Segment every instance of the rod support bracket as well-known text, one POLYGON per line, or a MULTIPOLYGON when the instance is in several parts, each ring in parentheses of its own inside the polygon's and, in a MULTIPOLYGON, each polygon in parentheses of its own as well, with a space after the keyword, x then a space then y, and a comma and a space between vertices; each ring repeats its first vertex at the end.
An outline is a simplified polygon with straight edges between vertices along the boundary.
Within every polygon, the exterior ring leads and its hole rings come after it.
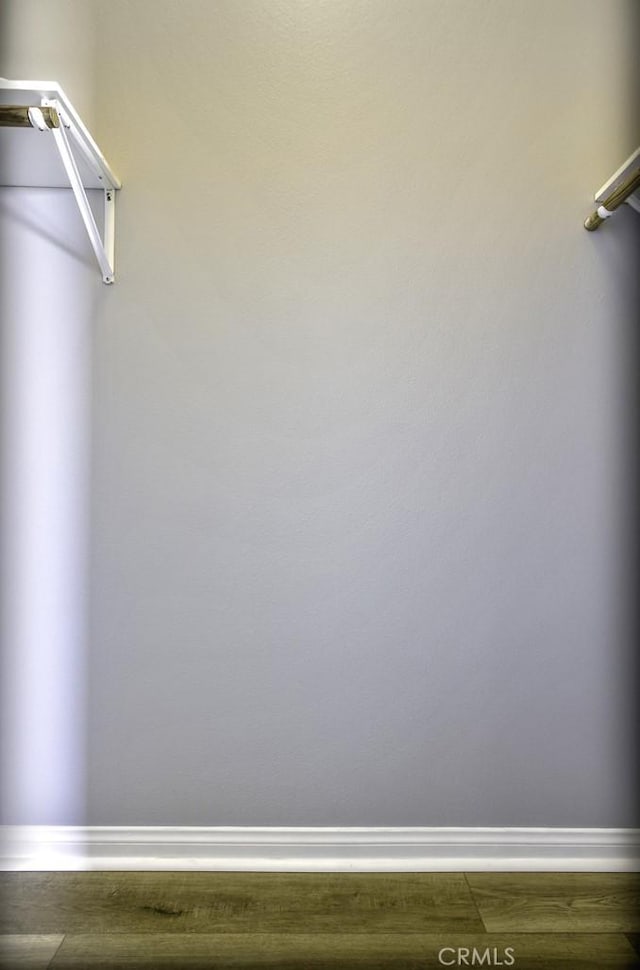
POLYGON ((76 201, 82 220, 102 273, 102 279, 105 284, 113 284, 115 277, 115 190, 111 187, 103 188, 104 202, 104 225, 102 235, 96 223, 77 165, 69 144, 67 130, 72 131, 72 123, 62 106, 54 99, 42 99, 42 106, 54 109, 60 121, 59 127, 51 129, 52 134, 76 201))

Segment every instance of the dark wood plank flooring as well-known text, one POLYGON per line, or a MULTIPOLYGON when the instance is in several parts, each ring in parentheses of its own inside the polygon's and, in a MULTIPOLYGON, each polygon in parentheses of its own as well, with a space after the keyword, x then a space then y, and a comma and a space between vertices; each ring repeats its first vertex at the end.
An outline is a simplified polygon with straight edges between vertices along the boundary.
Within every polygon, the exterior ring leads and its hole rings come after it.
POLYGON ((468 882, 487 931, 500 933, 521 931, 532 932, 630 932, 640 930, 640 878, 618 873, 553 873, 534 873, 472 873, 468 875, 468 882))
POLYGON ((634 874, 496 873, 340 873, 184 873, 124 872, 34 873, 0 873, 0 967, 4 970, 256 970, 322 970, 425 970, 447 966, 513 966, 518 970, 600 970, 640 967, 640 956, 635 947, 640 931, 640 876, 634 874))
POLYGON ((386 874, 175 872, 161 874, 152 872, 67 872, 63 873, 5 873, 0 898, 0 931, 16 933, 124 932, 229 933, 336 933, 484 932, 484 926, 463 873, 426 873, 386 874))

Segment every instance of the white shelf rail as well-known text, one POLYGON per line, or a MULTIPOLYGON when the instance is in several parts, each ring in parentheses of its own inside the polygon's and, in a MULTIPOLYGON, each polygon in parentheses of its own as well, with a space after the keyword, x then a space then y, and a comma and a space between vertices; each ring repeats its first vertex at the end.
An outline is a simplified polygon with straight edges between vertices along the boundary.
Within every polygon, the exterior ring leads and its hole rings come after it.
MULTIPOLYGON (((122 185, 112 170, 62 89, 56 82, 12 81, 0 78, 0 129, 3 133, 23 128, 35 129, 44 138, 52 141, 66 177, 66 184, 71 188, 90 242, 98 263, 104 284, 112 284, 115 277, 115 208, 116 192, 122 185), (102 188, 104 200, 103 231, 99 230, 87 194, 87 189, 102 188), (21 103, 7 103, 8 98, 21 101, 21 103)), ((16 185, 59 185, 59 167, 49 162, 51 170, 49 179, 46 168, 33 172, 24 162, 24 152, 15 153, 23 158, 16 175, 8 165, 0 170, 0 183, 16 185)), ((11 134, 12 144, 21 136, 11 134)), ((4 158, 11 155, 5 144, 4 158)))

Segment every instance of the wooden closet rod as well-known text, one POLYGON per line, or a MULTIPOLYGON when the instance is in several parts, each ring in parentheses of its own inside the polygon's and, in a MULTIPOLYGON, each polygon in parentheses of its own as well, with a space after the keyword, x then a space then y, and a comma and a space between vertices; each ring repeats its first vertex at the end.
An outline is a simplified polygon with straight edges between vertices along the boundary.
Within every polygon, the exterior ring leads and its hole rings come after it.
POLYGON ((58 113, 54 107, 46 106, 0 105, 0 127, 35 128, 41 130, 60 128, 60 121, 58 113))
POLYGON ((584 221, 584 226, 587 230, 592 231, 596 230, 602 223, 617 208, 640 186, 640 168, 634 172, 612 192, 607 196, 597 209, 584 221))

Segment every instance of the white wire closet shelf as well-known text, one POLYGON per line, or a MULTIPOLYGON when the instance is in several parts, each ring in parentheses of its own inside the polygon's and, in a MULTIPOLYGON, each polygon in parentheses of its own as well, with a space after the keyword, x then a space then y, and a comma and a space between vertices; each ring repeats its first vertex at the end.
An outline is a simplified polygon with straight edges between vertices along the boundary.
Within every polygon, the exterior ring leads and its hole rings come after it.
POLYGON ((121 188, 121 184, 67 96, 57 82, 0 79, 0 185, 6 186, 71 188, 105 283, 114 283, 115 220, 116 191, 121 188), (97 226, 87 194, 87 190, 102 189, 104 200, 104 221, 102 234, 97 226))

